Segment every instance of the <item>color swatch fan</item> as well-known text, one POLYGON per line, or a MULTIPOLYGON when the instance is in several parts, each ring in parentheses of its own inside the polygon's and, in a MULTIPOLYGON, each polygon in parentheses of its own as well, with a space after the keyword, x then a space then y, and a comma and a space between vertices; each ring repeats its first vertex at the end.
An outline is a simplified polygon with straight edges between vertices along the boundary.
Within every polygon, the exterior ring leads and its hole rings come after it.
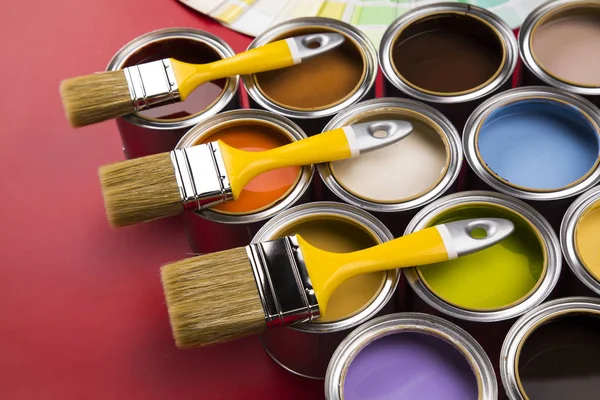
MULTIPOLYGON (((386 0, 381 1, 373 0, 179 0, 184 4, 219 21, 226 26, 236 31, 252 36, 256 36, 272 25, 291 19, 310 16, 317 16, 333 18, 347 22, 361 29, 373 42, 377 46, 387 26, 395 19, 404 13, 414 8, 434 3, 442 2, 444 0, 386 0)), ((486 8, 498 15, 514 28, 519 27, 529 12, 546 0, 457 0, 461 2, 486 8)))

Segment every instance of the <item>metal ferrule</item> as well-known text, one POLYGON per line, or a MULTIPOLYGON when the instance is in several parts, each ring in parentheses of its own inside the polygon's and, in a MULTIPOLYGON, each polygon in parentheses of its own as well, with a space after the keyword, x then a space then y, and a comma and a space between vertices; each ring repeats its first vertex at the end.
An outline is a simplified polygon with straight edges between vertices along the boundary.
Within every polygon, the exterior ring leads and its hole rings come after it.
POLYGON ((270 328, 283 325, 287 325, 309 321, 320 316, 319 306, 306 268, 302 254, 295 236, 291 236, 271 241, 261 242, 247 246, 247 250, 257 284, 260 297, 265 313, 266 326, 270 328))
POLYGON ((210 207, 233 199, 232 191, 218 142, 209 143, 171 151, 171 157, 175 172, 175 176, 179 187, 183 205, 186 210, 198 210, 210 207))
POLYGON ((136 112, 163 105, 174 103, 180 100, 180 95, 178 85, 173 70, 170 59, 169 58, 124 68, 125 75, 129 88, 133 105, 136 112))

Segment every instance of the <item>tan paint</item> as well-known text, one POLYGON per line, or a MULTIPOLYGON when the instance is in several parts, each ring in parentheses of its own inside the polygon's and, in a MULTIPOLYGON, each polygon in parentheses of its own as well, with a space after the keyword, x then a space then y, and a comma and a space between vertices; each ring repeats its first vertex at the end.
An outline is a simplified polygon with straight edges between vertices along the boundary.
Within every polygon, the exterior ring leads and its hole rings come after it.
MULTIPOLYGON (((378 243, 369 232, 348 219, 330 216, 321 216, 314 218, 307 218, 294 222, 292 226, 276 234, 277 237, 299 234, 311 244, 327 251, 341 253, 350 252, 374 246, 378 243)), ((345 319, 356 314, 372 302, 381 290, 386 276, 386 272, 377 272, 354 277, 341 285, 333 294, 328 304, 327 317, 314 322, 331 322, 345 319)))
POLYGON ((586 210, 578 220, 575 230, 575 245, 577 253, 583 264, 592 276, 596 279, 600 281, 600 201, 597 201, 586 210))

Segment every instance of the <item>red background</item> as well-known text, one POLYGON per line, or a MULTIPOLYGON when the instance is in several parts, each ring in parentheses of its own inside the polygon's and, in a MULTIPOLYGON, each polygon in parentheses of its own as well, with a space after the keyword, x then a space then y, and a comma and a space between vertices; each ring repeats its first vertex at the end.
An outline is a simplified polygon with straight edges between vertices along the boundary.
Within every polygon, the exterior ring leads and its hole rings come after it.
POLYGON ((220 36, 237 52, 245 50, 251 39, 227 29, 173 0, 62 0, 42 1, 4 0, 0 14, 0 46, 2 57, 0 80, 1 151, 0 156, 0 399, 322 399, 322 382, 297 378, 272 362, 255 338, 204 349, 180 351, 173 344, 159 277, 160 264, 185 257, 190 250, 178 220, 170 220, 113 230, 106 223, 97 173, 99 165, 123 159, 116 124, 111 121, 77 130, 70 128, 64 116, 58 92, 59 80, 103 70, 114 53, 125 43, 146 32, 160 28, 183 26, 208 30, 220 36))

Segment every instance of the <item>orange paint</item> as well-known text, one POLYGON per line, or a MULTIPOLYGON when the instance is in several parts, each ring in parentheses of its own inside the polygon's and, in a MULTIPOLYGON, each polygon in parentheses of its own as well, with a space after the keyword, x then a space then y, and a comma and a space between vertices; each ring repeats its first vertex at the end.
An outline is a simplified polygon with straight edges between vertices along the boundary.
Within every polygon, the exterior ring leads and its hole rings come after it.
MULTIPOLYGON (((295 185, 301 175, 301 167, 288 167, 263 173, 250 182, 243 190, 238 200, 229 202, 213 207, 213 210, 225 213, 246 214, 260 211, 285 197, 295 185)), ((220 129, 195 144, 204 143, 219 140, 237 149, 248 151, 262 151, 272 149, 290 143, 290 139, 274 128, 266 125, 252 124, 238 124, 220 129)))

